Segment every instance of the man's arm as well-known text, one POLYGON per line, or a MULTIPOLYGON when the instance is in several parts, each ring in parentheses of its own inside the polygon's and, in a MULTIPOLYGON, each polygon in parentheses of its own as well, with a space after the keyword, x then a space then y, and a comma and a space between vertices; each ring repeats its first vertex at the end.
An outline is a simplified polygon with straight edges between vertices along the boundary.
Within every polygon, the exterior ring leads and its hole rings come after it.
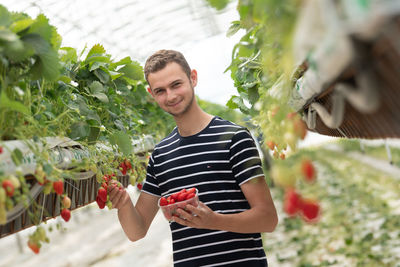
POLYGON ((149 229, 150 225, 156 214, 158 210, 158 204, 157 206, 158 197, 145 193, 141 193, 137 202, 135 206, 133 204, 130 197, 125 188, 121 190, 117 187, 110 186, 109 191, 110 199, 112 203, 114 208, 118 209, 118 217, 121 225, 127 237, 132 241, 136 241, 144 237, 149 229))
POLYGON ((273 232, 278 222, 278 219, 275 207, 268 187, 263 176, 260 176, 242 184, 241 188, 250 206, 250 209, 239 213, 231 214, 221 214, 213 211, 202 202, 197 208, 191 205, 186 206, 186 209, 190 212, 186 212, 182 209, 179 209, 178 213, 184 218, 174 217, 175 222, 179 223, 186 226, 197 228, 202 228, 244 233, 273 232), (198 216, 193 216, 192 214, 196 214, 198 216))

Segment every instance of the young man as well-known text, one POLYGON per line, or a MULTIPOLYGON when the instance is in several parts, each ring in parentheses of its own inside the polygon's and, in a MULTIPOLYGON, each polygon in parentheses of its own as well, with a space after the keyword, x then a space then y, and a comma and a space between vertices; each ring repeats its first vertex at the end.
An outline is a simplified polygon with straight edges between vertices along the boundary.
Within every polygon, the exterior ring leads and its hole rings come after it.
POLYGON ((179 210, 179 217, 175 217, 170 226, 172 233, 174 266, 268 266, 260 233, 273 231, 278 221, 276 211, 262 171, 261 164, 254 141, 246 129, 233 123, 211 115, 203 111, 196 102, 194 88, 197 84, 197 71, 191 69, 181 53, 169 50, 160 50, 147 59, 145 66, 145 76, 149 86, 149 91, 160 107, 174 117, 177 127, 156 146, 149 161, 146 180, 135 207, 125 190, 111 189, 109 193, 114 208, 118 209, 118 217, 124 231, 132 242, 144 237, 158 210, 157 202, 160 197, 169 195, 182 189, 196 187, 199 192, 200 205, 196 207, 190 205, 186 206, 187 211, 179 210))

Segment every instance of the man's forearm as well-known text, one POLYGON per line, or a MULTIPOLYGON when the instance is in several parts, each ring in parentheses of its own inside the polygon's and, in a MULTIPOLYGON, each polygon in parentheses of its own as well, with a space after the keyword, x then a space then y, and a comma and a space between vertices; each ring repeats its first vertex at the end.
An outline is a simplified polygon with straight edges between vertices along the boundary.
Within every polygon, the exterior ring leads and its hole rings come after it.
POLYGON ((276 212, 272 211, 265 211, 253 209, 249 209, 240 213, 230 214, 222 214, 216 213, 215 218, 215 226, 218 230, 222 230, 241 233, 250 233, 269 232, 273 232, 277 224, 278 220, 276 212))
POLYGON ((128 203, 118 210, 118 217, 121 225, 127 237, 132 241, 136 241, 142 238, 146 235, 147 229, 146 231, 145 226, 142 218, 138 211, 136 209, 131 201, 128 202, 128 203))

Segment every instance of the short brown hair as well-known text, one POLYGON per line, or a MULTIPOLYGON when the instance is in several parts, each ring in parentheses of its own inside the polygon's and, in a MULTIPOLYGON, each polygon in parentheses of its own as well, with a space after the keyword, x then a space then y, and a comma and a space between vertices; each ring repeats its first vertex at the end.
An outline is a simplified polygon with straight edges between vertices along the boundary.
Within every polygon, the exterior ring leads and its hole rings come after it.
POLYGON ((153 73, 163 69, 168 63, 174 62, 180 65, 185 73, 186 73, 189 79, 190 77, 191 70, 189 65, 182 53, 172 50, 159 50, 149 57, 146 61, 144 69, 145 78, 148 83, 148 74, 153 73))

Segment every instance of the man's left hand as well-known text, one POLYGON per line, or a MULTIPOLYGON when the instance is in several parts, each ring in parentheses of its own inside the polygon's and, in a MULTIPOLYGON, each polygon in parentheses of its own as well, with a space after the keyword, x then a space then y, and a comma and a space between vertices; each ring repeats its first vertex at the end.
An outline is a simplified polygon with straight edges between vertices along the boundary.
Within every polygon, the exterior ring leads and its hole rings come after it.
POLYGON ((202 202, 199 202, 198 208, 192 205, 188 204, 185 208, 185 210, 180 208, 177 210, 178 216, 173 216, 173 220, 179 224, 194 228, 207 229, 215 229, 215 226, 218 214, 212 210, 206 205, 202 202))

